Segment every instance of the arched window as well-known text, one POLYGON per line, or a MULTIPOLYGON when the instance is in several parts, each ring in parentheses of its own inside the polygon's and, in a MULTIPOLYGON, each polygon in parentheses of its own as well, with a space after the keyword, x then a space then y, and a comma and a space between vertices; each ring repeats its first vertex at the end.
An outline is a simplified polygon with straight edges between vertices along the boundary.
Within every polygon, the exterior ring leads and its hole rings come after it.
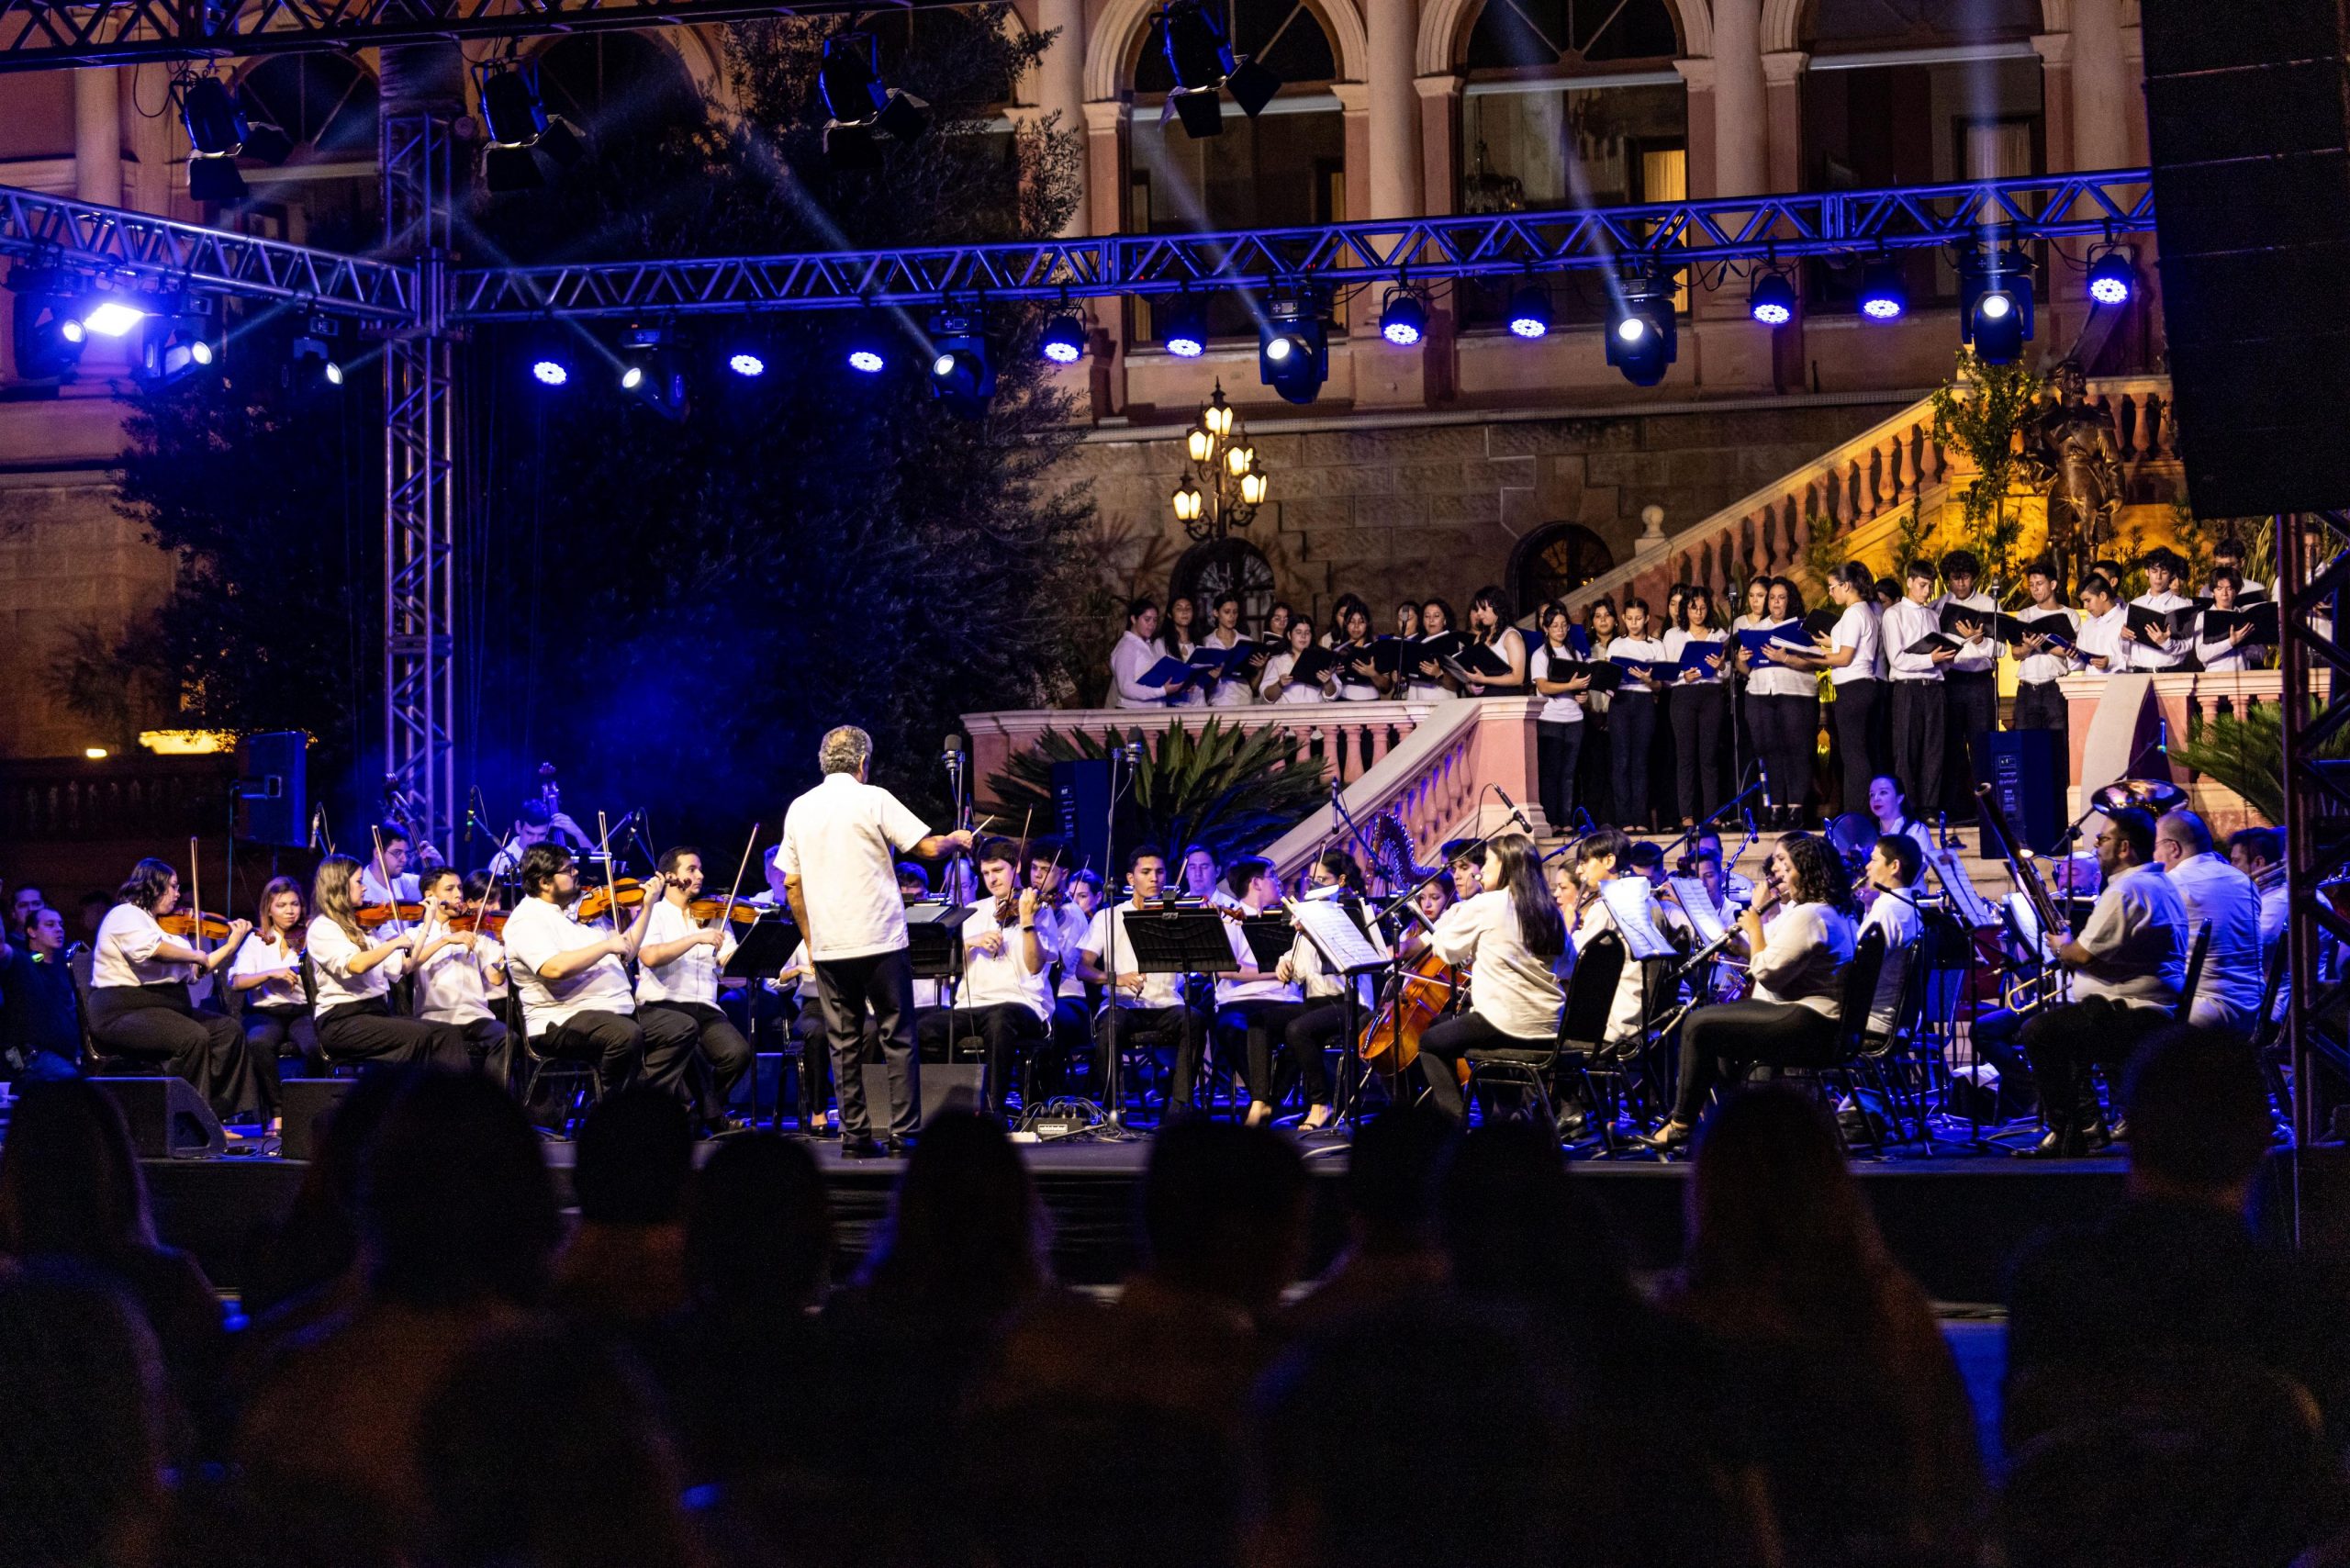
POLYGON ((378 87, 375 78, 356 62, 339 54, 306 53, 267 58, 254 62, 239 79, 238 93, 256 134, 249 147, 271 143, 265 130, 273 127, 292 149, 273 164, 247 157, 240 164, 253 198, 232 216, 240 231, 332 248, 366 247, 380 240, 380 186, 378 179, 378 87))
POLYGON ((1199 610, 1198 625, 1203 631, 1213 622, 1212 609, 1216 598, 1227 591, 1239 596, 1243 632, 1261 633, 1276 596, 1272 566, 1260 551, 1245 540, 1229 537, 1192 546, 1177 562, 1171 578, 1169 597, 1191 596, 1199 610))
MULTIPOLYGON (((1175 80, 1164 54, 1162 28, 1154 22, 1133 64, 1134 108, 1130 129, 1127 204, 1127 231, 1161 233, 1301 226, 1346 218, 1344 119, 1339 101, 1328 86, 1337 74, 1334 48, 1321 21, 1303 0, 1206 0, 1225 22, 1230 47, 1279 74, 1282 88, 1259 116, 1249 118, 1226 98, 1221 134, 1195 139, 1161 114, 1175 80)), ((1254 337, 1256 319, 1246 302, 1225 292, 1211 297, 1209 325, 1212 335, 1254 337)), ((1132 306, 1135 341, 1156 339, 1147 301, 1132 306)))
POLYGON ((295 145, 287 162, 377 158, 378 89, 375 78, 353 62, 337 54, 306 53, 274 57, 258 62, 241 79, 239 90, 251 119, 267 119, 295 145))
POLYGON ((1543 526, 1521 541, 1513 554, 1508 579, 1516 603, 1530 612, 1550 599, 1564 600, 1571 593, 1614 568, 1613 554, 1595 532, 1577 524, 1560 522, 1543 526))
POLYGON ((538 54, 543 100, 549 112, 592 134, 623 133, 639 122, 692 120, 699 113, 699 95, 682 62, 666 44, 632 32, 618 31, 569 36, 552 43, 538 54))

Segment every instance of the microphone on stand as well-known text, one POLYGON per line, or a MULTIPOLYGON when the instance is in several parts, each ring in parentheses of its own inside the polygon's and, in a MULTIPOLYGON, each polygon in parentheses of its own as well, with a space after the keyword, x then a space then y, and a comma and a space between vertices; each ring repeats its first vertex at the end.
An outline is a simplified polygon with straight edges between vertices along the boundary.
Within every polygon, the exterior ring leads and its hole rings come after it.
POLYGON ((1505 791, 1498 784, 1488 786, 1508 810, 1512 820, 1516 821, 1521 828, 1530 835, 1533 831, 1530 823, 1522 811, 1505 791))

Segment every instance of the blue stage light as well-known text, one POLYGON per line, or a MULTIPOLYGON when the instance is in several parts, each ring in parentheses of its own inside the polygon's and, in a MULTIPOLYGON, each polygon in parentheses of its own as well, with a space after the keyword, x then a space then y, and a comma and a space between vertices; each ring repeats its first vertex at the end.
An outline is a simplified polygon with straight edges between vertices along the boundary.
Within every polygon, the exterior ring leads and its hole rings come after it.
POLYGON ((886 358, 882 353, 868 346, 858 346, 851 350, 847 356, 847 363, 851 368, 863 374, 872 375, 881 372, 886 366, 886 358))
POLYGON ((1087 339, 1084 322, 1074 314, 1064 312, 1047 322, 1040 337, 1039 351, 1046 359, 1057 364, 1072 364, 1084 355, 1087 339))
POLYGON ((570 377, 569 368, 563 363, 552 357, 543 355, 533 360, 531 368, 532 375, 538 383, 550 387, 559 387, 566 385, 570 377))
POLYGON ((1409 347, 1420 344, 1425 339, 1427 322, 1427 302, 1417 288, 1406 286, 1390 291, 1384 303, 1382 315, 1382 334, 1386 341, 1398 346, 1409 347))
POLYGON ((1785 274, 1774 271, 1762 274, 1755 280, 1750 291, 1750 314, 1757 322, 1774 329, 1789 324, 1794 317, 1796 300, 1793 286, 1785 274))
POLYGON ((1204 305, 1190 297, 1179 296, 1167 308, 1166 323, 1161 341, 1168 353, 1179 357, 1198 357, 1204 353, 1208 338, 1204 305))
POLYGON ((756 353, 749 351, 738 351, 730 356, 727 362, 728 368, 737 375, 748 378, 755 378, 764 375, 767 368, 764 359, 756 353))
POLYGON ((1512 295, 1507 312, 1508 329, 1512 334, 1530 342, 1546 336, 1552 323, 1552 313, 1547 287, 1530 280, 1512 295))
POLYGON ((2087 292, 2096 303, 2106 306, 2117 306, 2126 303, 2134 292, 2135 279, 2134 267, 2127 251, 2118 248, 2105 252, 2091 262, 2087 275, 2087 292))
POLYGON ((1889 321, 1898 319, 1906 311, 1907 299, 1906 286, 1897 264, 1889 259, 1882 257, 1869 263, 1863 274, 1858 306, 1863 316, 1872 320, 1889 321))

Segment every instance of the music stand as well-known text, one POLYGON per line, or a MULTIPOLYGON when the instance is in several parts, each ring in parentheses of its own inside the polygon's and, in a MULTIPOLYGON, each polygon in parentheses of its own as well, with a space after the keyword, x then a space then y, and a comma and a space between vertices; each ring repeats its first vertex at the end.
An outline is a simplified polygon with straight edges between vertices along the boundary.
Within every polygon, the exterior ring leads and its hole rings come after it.
MULTIPOLYGON (((1150 910, 1125 909, 1124 920, 1113 916, 1113 947, 1120 926, 1135 958, 1135 971, 1144 974, 1222 974, 1240 969, 1242 964, 1232 953, 1222 913, 1199 906, 1172 905, 1150 910)), ((1122 1064, 1114 1041, 1109 1060, 1107 1115, 1113 1126, 1123 1129, 1122 1064)), ((1112 955, 1113 991, 1117 970, 1112 955)), ((1113 993, 1109 1002, 1113 1008, 1119 1005, 1113 993)))
MULTIPOLYGON (((783 970, 803 938, 786 907, 744 904, 757 911, 758 918, 744 931, 718 970, 721 978, 742 979, 759 985, 770 985, 783 970)), ((779 1129, 782 1114, 780 1072, 778 1069, 778 1099, 773 1125, 779 1129)), ((780 1045, 788 1043, 789 1030, 778 1017, 774 1025, 784 1032, 784 1038, 778 1045, 778 1058, 785 1055, 780 1045)), ((757 1114, 755 1073, 753 1087, 753 1112, 755 1121, 757 1114)), ((803 1077, 812 1070, 804 1058, 799 1069, 803 1077)), ((754 1004, 748 1014, 755 1026, 758 1012, 754 1004)), ((806 994, 813 997, 812 984, 806 994)))
MULTIPOLYGON (((1359 1128, 1360 1114, 1361 977, 1389 969, 1396 960, 1373 924, 1367 924, 1348 900, 1335 899, 1288 902, 1285 905, 1296 929, 1316 951, 1326 968, 1344 980, 1343 994, 1348 1016, 1345 1037, 1350 1043, 1346 1056, 1358 1068, 1350 1089, 1347 1089, 1349 1081, 1342 1066, 1340 1082, 1346 1119, 1359 1128)), ((1400 1007, 1396 1014, 1398 1034, 1402 1026, 1400 1007)))

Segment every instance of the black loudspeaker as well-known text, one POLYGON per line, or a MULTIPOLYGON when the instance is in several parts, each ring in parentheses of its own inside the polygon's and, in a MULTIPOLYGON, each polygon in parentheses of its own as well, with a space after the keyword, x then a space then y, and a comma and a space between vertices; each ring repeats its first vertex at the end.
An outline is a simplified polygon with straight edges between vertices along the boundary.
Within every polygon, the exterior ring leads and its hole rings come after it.
POLYGON ((100 1077, 91 1081, 114 1099, 125 1117, 135 1152, 142 1159, 198 1158, 221 1155, 226 1149, 221 1126, 204 1098, 185 1081, 171 1074, 150 1076, 100 1077))
MULTIPOLYGON (((922 1063, 920 1070, 920 1096, 924 1125, 944 1111, 976 1111, 980 1105, 984 1066, 979 1062, 922 1063)), ((867 1062, 862 1065, 868 1120, 874 1136, 886 1138, 890 1131, 890 1106, 886 1064, 867 1062)))
POLYGON ((2196 513, 2210 519, 2350 505, 2350 445, 2338 437, 2339 410, 2350 398, 2350 127, 2345 121, 2345 22, 2341 0, 2258 0, 2258 4, 2220 4, 2210 0, 2143 0, 2142 16, 2164 312, 2182 456, 2196 513))
POLYGON ((1114 846, 1109 841, 1111 823, 1111 763, 1103 758, 1053 763, 1051 772, 1060 834, 1069 846, 1064 863, 1069 869, 1092 869, 1109 885, 1123 880, 1123 866, 1113 867, 1107 862, 1113 847, 1122 860, 1138 834, 1130 799, 1122 799, 1117 805, 1114 846))
POLYGON ((308 737, 303 732, 258 733, 244 741, 241 785, 247 806, 246 836, 255 842, 288 847, 305 847, 310 840, 306 773, 308 737))
POLYGON ((285 1159, 306 1160, 312 1159, 326 1125, 340 1101, 356 1081, 338 1078, 312 1079, 285 1079, 281 1083, 283 1127, 281 1151, 285 1159))
POLYGON ((2066 798, 2069 759, 2059 756, 2057 732, 2030 729, 1986 733, 1974 738, 1979 785, 1987 783, 2020 845, 2039 854, 2052 851, 2067 823, 2066 798))

